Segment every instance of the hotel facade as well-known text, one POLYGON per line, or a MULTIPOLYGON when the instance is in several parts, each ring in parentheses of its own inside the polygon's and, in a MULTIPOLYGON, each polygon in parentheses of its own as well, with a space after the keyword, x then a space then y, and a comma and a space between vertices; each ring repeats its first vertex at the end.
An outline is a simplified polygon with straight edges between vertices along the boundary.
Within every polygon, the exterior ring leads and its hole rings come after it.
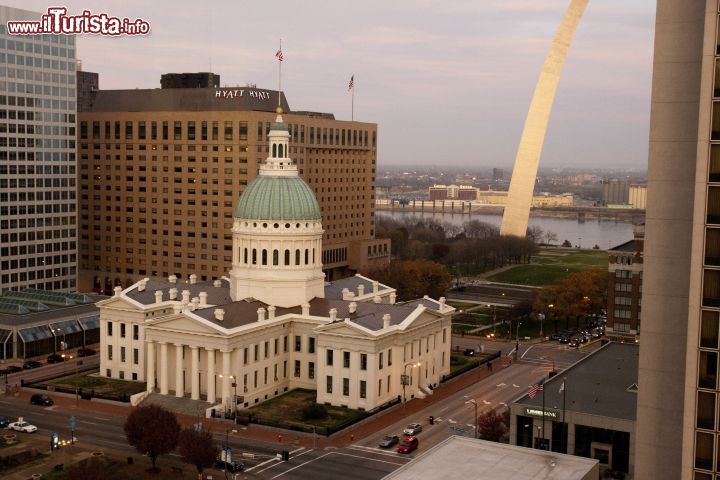
MULTIPOLYGON (((79 158, 80 234, 80 289, 111 292, 114 286, 128 287, 144 277, 187 277, 195 273, 200 281, 221 277, 232 260, 232 217, 234 202, 257 175, 259 166, 268 153, 268 137, 279 93, 254 87, 222 88, 169 88, 137 90, 99 90, 87 93, 93 100, 79 115, 78 144, 79 158)), ((289 128, 289 152, 295 160, 300 174, 318 198, 325 232, 320 260, 328 279, 335 279, 360 271, 366 271, 389 260, 389 239, 375 239, 374 192, 377 151, 377 124, 336 120, 332 114, 290 110, 283 94, 281 102, 289 128)))

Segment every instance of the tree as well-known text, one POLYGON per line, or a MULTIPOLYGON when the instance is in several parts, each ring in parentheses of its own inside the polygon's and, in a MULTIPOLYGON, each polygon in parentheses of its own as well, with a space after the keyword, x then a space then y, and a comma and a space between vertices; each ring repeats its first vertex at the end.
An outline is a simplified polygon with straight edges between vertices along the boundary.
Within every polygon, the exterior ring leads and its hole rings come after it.
POLYGON ((397 294, 400 300, 410 300, 423 297, 423 295, 428 295, 433 298, 440 298, 451 285, 451 277, 447 267, 441 264, 427 260, 411 260, 409 261, 394 261, 382 268, 369 272, 368 276, 382 283, 397 289, 397 294))
POLYGON ((507 428, 503 422, 502 416, 497 414, 495 410, 491 409, 478 415, 478 433, 480 438, 489 441, 499 442, 506 432, 507 428))
POLYGON ((536 294, 533 304, 533 308, 536 313, 549 314, 553 316, 580 317, 598 314, 606 307, 607 297, 607 272, 597 268, 580 272, 574 272, 567 276, 547 285, 536 294))
POLYGON ((538 226, 534 225, 527 228, 527 237, 531 239, 535 244, 540 244, 544 235, 544 231, 538 226))
POLYGON ((139 453, 148 455, 152 462, 151 472, 157 472, 156 465, 156 458, 160 455, 169 453, 176 447, 180 430, 180 426, 174 413, 155 405, 139 406, 133 410, 128 417, 124 426, 124 430, 129 444, 135 447, 139 453))
POLYGON ((551 231, 546 231, 544 236, 545 238, 545 243, 548 245, 553 245, 558 241, 558 237, 556 233, 551 231))
POLYGON ((199 431, 193 428, 186 428, 181 431, 178 438, 178 448, 183 462, 194 465, 197 470, 200 479, 204 469, 213 465, 218 451, 217 447, 210 431, 203 430, 199 431))
POLYGON ((572 245, 570 241, 566 239, 562 244, 561 246, 564 247, 572 247, 572 245))

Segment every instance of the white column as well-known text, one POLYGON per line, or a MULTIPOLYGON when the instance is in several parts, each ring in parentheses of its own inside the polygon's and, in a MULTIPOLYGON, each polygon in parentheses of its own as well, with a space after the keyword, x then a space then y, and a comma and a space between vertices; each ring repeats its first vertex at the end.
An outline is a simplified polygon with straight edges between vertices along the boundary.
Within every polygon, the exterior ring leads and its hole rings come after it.
POLYGON ((175 368, 176 378, 175 383, 175 387, 176 397, 184 397, 183 372, 183 346, 181 345, 175 344, 176 355, 175 368))
POLYGON ((214 405, 216 399, 215 384, 215 349, 207 349, 207 372, 208 370, 207 379, 207 401, 214 405))
POLYGON ((168 394, 168 370, 167 366, 168 358, 168 352, 167 343, 163 342, 161 343, 160 364, 160 392, 163 396, 168 394))
POLYGON ((197 346, 191 346, 191 372, 192 377, 191 382, 191 399, 195 400, 199 400, 200 397, 199 392, 199 351, 197 346))
POLYGON ((151 341, 147 341, 147 353, 146 357, 147 369, 146 377, 147 387, 147 391, 150 392, 154 391, 156 378, 155 373, 155 342, 151 341))
POLYGON ((222 399, 223 403, 227 406, 228 404, 230 384, 230 380, 229 376, 231 375, 230 370, 230 351, 223 351, 223 364, 222 368, 223 372, 222 383, 222 399))

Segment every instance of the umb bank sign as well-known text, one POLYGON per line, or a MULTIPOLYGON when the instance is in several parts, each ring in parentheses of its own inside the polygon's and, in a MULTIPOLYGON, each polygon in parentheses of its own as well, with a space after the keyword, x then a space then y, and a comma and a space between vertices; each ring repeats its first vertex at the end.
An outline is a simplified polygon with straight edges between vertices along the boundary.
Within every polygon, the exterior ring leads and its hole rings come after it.
POLYGON ((248 98, 267 101, 271 99, 271 92, 269 91, 253 89, 217 89, 215 92, 215 98, 236 99, 248 98))
POLYGON ((543 412, 545 417, 554 419, 558 418, 558 412, 550 410, 545 410, 533 408, 525 408, 525 415, 532 416, 543 417, 543 412))

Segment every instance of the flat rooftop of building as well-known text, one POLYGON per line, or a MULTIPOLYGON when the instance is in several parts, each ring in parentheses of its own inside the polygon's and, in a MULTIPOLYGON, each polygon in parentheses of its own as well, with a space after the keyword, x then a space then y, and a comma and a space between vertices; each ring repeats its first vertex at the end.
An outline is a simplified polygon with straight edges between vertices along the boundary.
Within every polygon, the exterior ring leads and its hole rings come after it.
MULTIPOLYGON (((432 479, 455 480, 481 479, 504 480, 582 480, 597 479, 599 468, 597 460, 516 446, 464 437, 452 436, 385 477, 384 480, 419 480, 432 479)), ((422 449, 422 439, 419 447, 422 449)))
POLYGON ((543 394, 546 410, 561 411, 563 403, 563 393, 559 389, 565 381, 565 407, 568 411, 635 421, 636 417, 639 347, 635 344, 610 342, 561 373, 545 382, 543 391, 538 393, 532 399, 526 394, 514 403, 521 405, 541 409, 543 404, 543 394))
POLYGON ((18 291, 4 291, 0 297, 0 326, 13 327, 35 324, 75 316, 89 316, 99 313, 95 303, 108 297, 96 295, 47 291, 32 289, 26 289, 18 291))

